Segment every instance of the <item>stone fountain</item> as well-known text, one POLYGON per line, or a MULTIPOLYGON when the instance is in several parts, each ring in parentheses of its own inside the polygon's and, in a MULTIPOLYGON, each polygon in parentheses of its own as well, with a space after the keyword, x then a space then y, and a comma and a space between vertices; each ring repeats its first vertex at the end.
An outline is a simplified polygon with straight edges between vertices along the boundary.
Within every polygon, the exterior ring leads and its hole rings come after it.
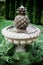
POLYGON ((17 45, 16 50, 16 52, 25 51, 24 46, 28 44, 30 44, 36 40, 40 33, 40 29, 36 27, 29 24, 30 22, 30 21, 27 15, 26 16, 27 9, 24 7, 22 6, 18 8, 16 12, 17 14, 17 15, 14 20, 14 25, 10 25, 6 27, 3 29, 2 30, 2 34, 5 38, 5 39, 13 44, 17 45))

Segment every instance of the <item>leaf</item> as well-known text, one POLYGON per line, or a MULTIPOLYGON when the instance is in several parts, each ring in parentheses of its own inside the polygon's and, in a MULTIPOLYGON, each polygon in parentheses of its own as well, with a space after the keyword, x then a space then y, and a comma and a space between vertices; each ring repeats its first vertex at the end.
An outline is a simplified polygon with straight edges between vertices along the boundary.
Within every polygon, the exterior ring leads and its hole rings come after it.
POLYGON ((4 40, 2 44, 0 44, 0 55, 7 54, 8 50, 12 48, 13 46, 13 44, 9 43, 9 42, 4 40))

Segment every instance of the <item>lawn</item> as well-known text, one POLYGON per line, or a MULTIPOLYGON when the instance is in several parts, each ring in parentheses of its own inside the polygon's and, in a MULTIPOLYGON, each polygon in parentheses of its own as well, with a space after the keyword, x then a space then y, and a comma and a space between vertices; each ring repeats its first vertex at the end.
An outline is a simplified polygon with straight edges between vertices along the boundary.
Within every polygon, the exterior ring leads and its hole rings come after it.
POLYGON ((3 37, 1 33, 1 30, 5 27, 9 25, 13 24, 13 21, 10 20, 0 19, 0 44, 4 38, 3 37))

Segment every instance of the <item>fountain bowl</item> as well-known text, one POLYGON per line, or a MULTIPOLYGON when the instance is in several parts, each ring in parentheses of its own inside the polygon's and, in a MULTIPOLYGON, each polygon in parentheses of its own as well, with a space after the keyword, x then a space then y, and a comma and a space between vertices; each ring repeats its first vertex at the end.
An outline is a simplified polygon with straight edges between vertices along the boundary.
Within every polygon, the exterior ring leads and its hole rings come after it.
POLYGON ((40 33, 40 29, 34 26, 30 25, 26 28, 26 31, 22 32, 18 33, 20 32, 17 32, 17 28, 15 26, 11 25, 8 26, 3 29, 2 30, 1 32, 3 36, 4 36, 6 40, 12 43, 17 45, 21 45, 30 44, 36 40, 40 33))

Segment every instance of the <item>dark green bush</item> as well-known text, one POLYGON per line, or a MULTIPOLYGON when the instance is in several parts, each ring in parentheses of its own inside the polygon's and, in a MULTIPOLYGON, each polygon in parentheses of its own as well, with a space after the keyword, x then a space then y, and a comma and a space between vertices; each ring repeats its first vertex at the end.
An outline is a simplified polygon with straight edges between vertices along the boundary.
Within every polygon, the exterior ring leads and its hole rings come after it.
POLYGON ((5 10, 5 2, 1 1, 3 2, 0 1, 0 16, 4 16, 5 10))
POLYGON ((3 42, 5 43, 0 44, 0 61, 1 59, 0 64, 3 65, 33 65, 38 64, 39 65, 43 65, 43 49, 39 46, 42 46, 40 44, 42 43, 35 42, 31 45, 27 45, 25 46, 26 52, 15 52, 15 49, 17 46, 10 43, 6 41, 3 42))
POLYGON ((16 14, 16 9, 22 5, 26 7, 28 12, 27 12, 27 14, 29 18, 31 23, 35 23, 35 24, 43 24, 43 12, 42 12, 43 11, 43 1, 42 0, 41 1, 40 0, 27 0, 25 1, 25 0, 5 0, 4 5, 3 5, 3 3, 0 3, 0 16, 5 15, 5 17, 6 19, 11 19, 11 20, 14 20, 16 14), (1 6, 3 7, 1 8, 1 6), (3 5, 3 6, 2 5, 3 5), (4 13, 5 12, 5 13, 4 13))
POLYGON ((42 9, 41 16, 41 21, 40 21, 43 26, 43 11, 42 9))
POLYGON ((10 0, 6 0, 5 3, 5 18, 8 19, 9 19, 9 4, 10 0))

